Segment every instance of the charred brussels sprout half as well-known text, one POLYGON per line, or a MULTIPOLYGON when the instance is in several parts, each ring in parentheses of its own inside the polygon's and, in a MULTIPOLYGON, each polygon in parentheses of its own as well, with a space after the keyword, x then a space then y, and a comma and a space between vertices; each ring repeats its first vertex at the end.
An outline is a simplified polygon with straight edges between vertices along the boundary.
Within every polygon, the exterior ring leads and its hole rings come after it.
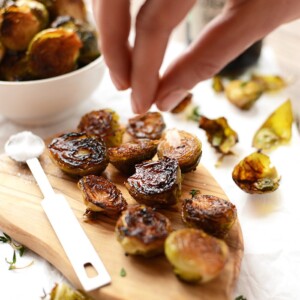
POLYGON ((108 164, 108 157, 105 143, 99 138, 92 136, 88 136, 84 133, 78 133, 72 132, 70 133, 64 134, 52 140, 52 141, 48 146, 50 156, 55 164, 62 170, 68 174, 82 176, 92 174, 99 174, 104 171, 108 164))
POLYGON ((81 178, 78 183, 78 186, 81 191, 83 197, 84 203, 87 208, 85 215, 93 217, 93 213, 102 213, 111 216, 117 215, 121 213, 127 206, 127 202, 123 197, 121 192, 112 182, 105 178, 101 176, 92 175, 88 175, 81 178))
POLYGON ((203 129, 206 133, 207 138, 211 146, 215 148, 217 152, 224 154, 224 155, 232 153, 231 149, 238 141, 238 135, 229 125, 226 118, 222 117, 215 119, 209 119, 203 116, 199 120, 199 128, 203 129))
POLYGON ((73 31, 61 28, 55 29, 46 29, 40 32, 34 37, 29 46, 27 53, 29 69, 33 76, 39 79, 57 76, 73 71, 77 68, 77 62, 82 44, 77 34, 73 31))
POLYGON ((121 172, 128 175, 132 175, 135 171, 135 165, 143 162, 143 161, 152 159, 157 151, 158 140, 140 139, 139 140, 135 140, 131 142, 128 142, 116 147, 112 147, 108 149, 109 162, 113 165, 121 172))
POLYGON ((83 22, 77 19, 75 19, 70 16, 59 16, 51 25, 52 28, 57 28, 61 27, 75 31, 78 35, 82 43, 82 47, 80 50, 80 54, 78 59, 78 63, 80 67, 86 65, 94 60, 100 56, 98 45, 96 30, 91 24, 83 22))
POLYGON ((82 291, 74 289, 65 283, 56 283, 50 293, 50 300, 93 300, 93 299, 82 291))
POLYGON ((48 20, 48 13, 44 5, 38 2, 31 0, 33 1, 17 1, 13 4, 9 5, 2 9, 1 14, 2 21, 1 23, 0 32, 1 40, 6 49, 14 51, 25 51, 30 43, 32 39, 36 34, 47 26, 48 20))
POLYGON ((172 158, 165 157, 157 161, 147 161, 136 165, 136 173, 129 177, 125 183, 125 185, 131 195, 137 202, 151 206, 164 206, 173 205, 177 203, 181 194, 181 171, 177 160, 172 158))
MULTIPOLYGON (((5 54, 5 48, 1 41, 0 39, 0 64, 5 54)), ((0 25, 1 27, 1 22, 0 25)))
POLYGON ((163 253, 165 240, 171 231, 171 223, 167 217, 149 207, 142 205, 133 205, 123 212, 120 218, 118 219, 115 230, 117 239, 120 243, 127 254, 134 255, 140 255, 148 257, 163 253))
POLYGON ((137 139, 142 138, 144 138, 156 140, 161 138, 162 133, 164 130, 166 126, 162 114, 158 112, 147 112, 147 113, 140 115, 138 115, 128 120, 128 125, 126 129, 130 136, 137 139))
POLYGON ((276 168, 271 164, 270 158, 266 155, 262 153, 258 152, 254 152, 239 162, 234 168, 232 173, 232 177, 235 183, 244 191, 251 194, 261 194, 275 191, 279 187, 280 177, 277 172, 276 168))
POLYGON ((257 82, 252 80, 248 81, 237 80, 233 80, 226 86, 225 91, 227 97, 229 101, 237 107, 243 110, 249 110, 253 105, 260 97, 264 91, 262 86, 261 84, 257 82))
POLYGON ((230 202, 221 198, 211 195, 205 195, 197 194, 190 199, 184 199, 182 206, 182 216, 183 222, 189 226, 199 228, 212 235, 221 238, 225 237, 234 224, 237 218, 237 211, 235 206, 230 202))
POLYGON ((124 130, 121 127, 119 123, 119 115, 114 111, 110 109, 103 109, 101 110, 93 111, 86 114, 82 117, 78 125, 78 129, 83 132, 85 132, 89 135, 94 135, 99 137, 106 143, 107 147, 112 147, 117 146, 121 144, 124 130))
POLYGON ((195 170, 200 161, 202 153, 202 144, 200 140, 194 135, 182 130, 172 129, 168 129, 163 135, 161 141, 158 146, 157 153, 158 157, 161 158, 165 156, 176 159, 178 162, 182 172, 185 173, 190 171, 195 170))
POLYGON ((165 253, 168 260, 173 267, 173 271, 181 280, 194 283, 198 282, 202 283, 210 281, 219 275, 224 268, 228 259, 229 251, 228 247, 224 241, 207 234, 202 230, 190 228, 185 228, 172 232, 165 241, 165 253))

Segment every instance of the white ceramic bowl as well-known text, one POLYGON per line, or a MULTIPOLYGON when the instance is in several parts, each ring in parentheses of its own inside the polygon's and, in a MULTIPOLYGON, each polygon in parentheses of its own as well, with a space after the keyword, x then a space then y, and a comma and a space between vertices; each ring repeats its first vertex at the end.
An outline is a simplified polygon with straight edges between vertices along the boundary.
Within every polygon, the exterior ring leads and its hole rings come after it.
POLYGON ((17 123, 28 125, 47 125, 58 121, 72 114, 78 105, 89 98, 99 85, 104 75, 105 67, 103 58, 101 56, 89 64, 75 71, 59 76, 46 79, 20 82, 14 82, 0 81, 0 115, 17 123))

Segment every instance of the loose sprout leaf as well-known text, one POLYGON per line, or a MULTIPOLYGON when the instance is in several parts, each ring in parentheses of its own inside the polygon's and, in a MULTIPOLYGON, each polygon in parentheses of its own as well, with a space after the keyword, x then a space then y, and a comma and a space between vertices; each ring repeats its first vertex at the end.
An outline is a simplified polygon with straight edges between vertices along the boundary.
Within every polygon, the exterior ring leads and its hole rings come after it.
POLYGON ((270 150, 274 149, 281 145, 286 144, 291 140, 292 135, 292 131, 293 115, 291 101, 287 100, 281 105, 271 114, 257 131, 253 137, 252 146, 257 149, 270 150))
POLYGON ((176 114, 181 113, 186 110, 189 105, 191 105, 192 100, 193 96, 193 94, 192 93, 188 93, 188 94, 176 107, 171 110, 171 111, 172 114, 176 114))
POLYGON ((221 76, 214 76, 212 79, 212 87, 213 89, 216 93, 220 93, 224 91, 224 84, 223 84, 221 76))
POLYGON ((286 82, 281 76, 277 75, 263 75, 253 74, 251 77, 251 79, 261 84, 265 92, 271 92, 278 91, 285 87, 286 87, 287 83, 286 82))
POLYGON ((231 149, 238 141, 238 135, 229 125, 226 118, 222 117, 215 119, 209 119, 204 116, 202 116, 199 121, 199 128, 200 128, 206 131, 206 135, 210 144, 215 148, 217 152, 228 155, 232 153, 231 149))
POLYGON ((50 300, 92 300, 92 298, 83 292, 78 290, 73 289, 73 288, 68 285, 64 283, 58 283, 60 284, 56 284, 50 293, 50 300))
POLYGON ((235 183, 244 191, 251 194, 261 194, 275 191, 279 187, 280 177, 276 169, 272 164, 270 160, 269 156, 259 152, 254 152, 239 162, 234 168, 232 173, 232 177, 235 183))

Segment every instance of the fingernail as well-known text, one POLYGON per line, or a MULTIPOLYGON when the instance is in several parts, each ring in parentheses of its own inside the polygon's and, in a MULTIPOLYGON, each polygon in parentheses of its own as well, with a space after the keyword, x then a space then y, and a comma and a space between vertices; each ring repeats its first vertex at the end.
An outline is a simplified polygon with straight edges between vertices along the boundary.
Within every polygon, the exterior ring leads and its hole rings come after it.
POLYGON ((167 111, 171 110, 175 107, 187 96, 189 92, 185 90, 175 90, 177 91, 173 91, 163 98, 161 99, 159 99, 159 109, 163 111, 167 111))
POLYGON ((133 112, 133 113, 138 114, 140 113, 140 110, 139 103, 134 94, 132 92, 131 94, 131 104, 133 112))
POLYGON ((111 79, 115 86, 118 90, 124 90, 128 88, 128 86, 124 81, 124 80, 117 75, 112 73, 110 73, 110 75, 111 79))

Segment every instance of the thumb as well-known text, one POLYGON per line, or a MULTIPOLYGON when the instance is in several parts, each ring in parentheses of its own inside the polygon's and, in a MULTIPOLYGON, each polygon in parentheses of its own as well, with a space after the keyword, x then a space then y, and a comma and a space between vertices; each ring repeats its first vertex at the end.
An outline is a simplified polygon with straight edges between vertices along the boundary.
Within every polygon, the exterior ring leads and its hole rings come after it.
POLYGON ((279 25, 284 22, 283 18, 275 18, 279 13, 277 7, 274 13, 270 11, 270 7, 260 7, 262 2, 269 2, 267 1, 257 1, 237 1, 239 5, 233 5, 226 7, 222 13, 205 27, 198 39, 188 48, 186 52, 170 65, 162 77, 156 94, 155 101, 158 108, 163 111, 171 110, 187 95, 189 90, 195 86, 198 82, 208 79, 218 72, 228 63, 249 47, 253 43, 262 38, 268 33, 279 25))

